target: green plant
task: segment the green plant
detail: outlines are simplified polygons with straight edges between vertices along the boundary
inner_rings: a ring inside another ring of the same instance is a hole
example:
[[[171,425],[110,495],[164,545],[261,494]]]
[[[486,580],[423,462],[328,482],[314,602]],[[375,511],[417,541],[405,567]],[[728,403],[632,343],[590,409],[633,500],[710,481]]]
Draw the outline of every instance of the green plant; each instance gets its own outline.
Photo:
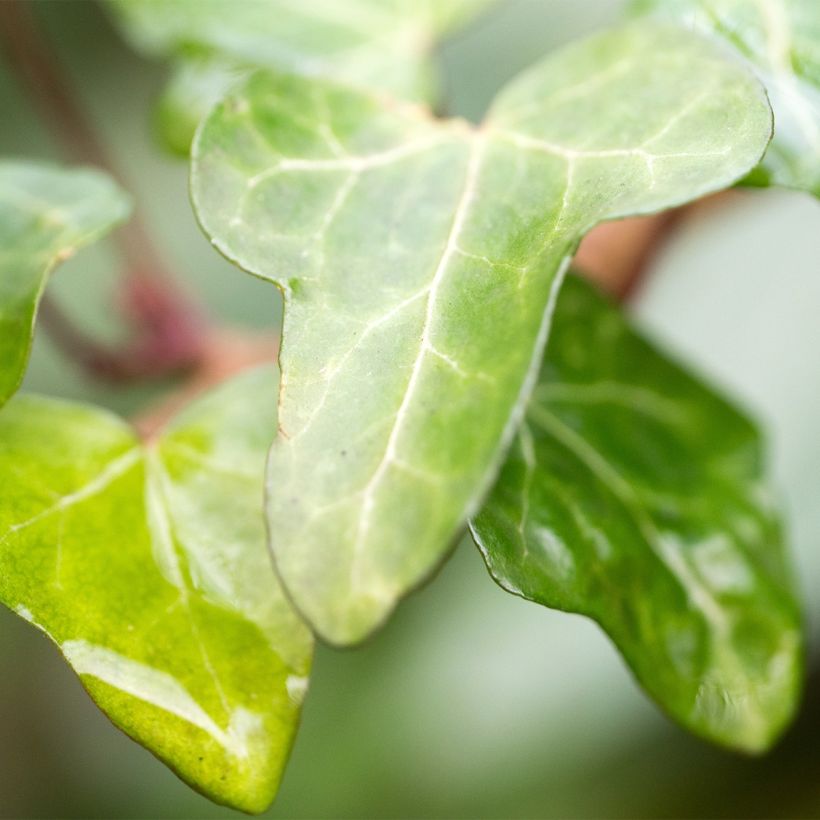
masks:
[[[710,37],[670,22],[643,18],[571,46],[528,71],[502,91],[481,126],[434,117],[417,102],[430,94],[429,67],[417,45],[479,7],[469,3],[351,2],[314,5],[157,2],[120,0],[112,11],[138,46],[174,57],[177,72],[160,104],[159,126],[173,150],[191,154],[193,205],[211,243],[239,267],[280,287],[285,303],[280,385],[270,369],[241,373],[141,440],[127,424],[99,410],[14,393],[19,385],[46,276],[55,264],[126,217],[126,197],[100,174],[10,161],[0,166],[0,402],[11,398],[0,414],[0,599],[51,636],[108,717],[212,799],[249,811],[262,811],[274,797],[297,724],[315,635],[338,646],[359,643],[380,625],[404,595],[429,577],[467,525],[500,586],[544,605],[590,615],[606,629],[649,694],[686,728],[726,746],[756,753],[771,746],[796,709],[802,673],[801,617],[775,509],[766,486],[758,432],[742,413],[652,347],[611,304],[566,269],[582,237],[598,223],[678,206],[741,181],[816,189],[820,166],[817,68],[820,16],[812,1],[663,3],[658,13],[709,28]],[[713,37],[728,34],[750,65]],[[754,65],[772,94],[773,113]],[[788,51],[792,23],[801,34]],[[265,521],[275,568],[267,560]]]

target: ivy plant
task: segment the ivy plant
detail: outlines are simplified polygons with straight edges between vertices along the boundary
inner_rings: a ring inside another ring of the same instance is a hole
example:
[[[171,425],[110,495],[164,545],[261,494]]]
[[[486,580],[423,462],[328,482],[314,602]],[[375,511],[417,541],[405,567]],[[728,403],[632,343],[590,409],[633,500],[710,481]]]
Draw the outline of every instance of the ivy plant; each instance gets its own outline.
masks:
[[[268,514],[277,569],[298,608],[323,638],[337,644],[359,643],[383,621],[401,596],[418,584],[440,563],[465,519],[477,510],[519,423],[547,337],[554,299],[569,260],[582,235],[602,220],[658,210],[731,185],[757,164],[771,136],[771,113],[760,84],[706,41],[676,29],[640,23],[596,36],[542,62],[501,92],[480,129],[457,121],[440,122],[367,93],[314,80],[258,74],[229,94],[203,123],[192,150],[192,186],[195,208],[214,245],[239,266],[280,286],[285,299],[278,437],[270,456]],[[655,104],[636,113],[648,95]],[[288,114],[298,106],[298,123]]]
[[[235,3],[230,0],[170,1],[159,3],[149,0],[109,0],[113,18],[133,45],[147,54],[173,58],[175,71],[160,101],[157,118],[159,130],[169,148],[186,155],[199,120],[233,82],[247,70],[259,67],[314,76],[330,76],[405,99],[424,101],[436,97],[436,82],[430,52],[434,42],[481,11],[488,0],[382,0],[376,3],[371,0],[312,0],[308,3],[280,0]]]
[[[81,248],[95,241],[127,217],[130,207],[128,197],[108,177],[94,170],[68,170],[31,162],[1,161],[0,166],[0,407],[18,389],[23,378],[31,346],[37,308],[51,271]]]
[[[764,479],[759,434],[739,411],[664,356],[630,327],[624,316],[581,279],[569,276],[555,311],[549,349],[516,440],[482,511],[471,521],[471,531],[493,578],[508,591],[547,606],[585,614],[599,622],[622,652],[640,682],[668,712],[692,730],[720,743],[753,752],[768,747],[792,714],[801,676],[801,623],[776,507]]]
[[[635,12],[682,23],[688,27],[714,36],[745,59],[766,85],[777,123],[775,136],[763,162],[747,179],[748,183],[763,186],[773,184],[805,190],[820,197],[820,5],[810,0],[637,0],[634,5]]]
[[[539,605],[589,615],[609,634],[643,687],[679,724],[712,741],[747,753],[768,750],[794,716],[804,672],[801,612],[758,428],[742,411],[652,345],[612,303],[567,270],[582,237],[599,223],[679,206],[742,181],[818,190],[816,68],[820,27],[812,1],[639,3],[640,19],[569,46],[528,70],[500,92],[481,125],[434,117],[418,100],[431,98],[426,44],[484,5],[466,2],[245,3],[118,0],[111,11],[137,46],[177,61],[163,116],[165,138],[190,157],[193,208],[212,245],[240,268],[278,286],[286,304],[279,364],[234,375],[144,435],[103,409],[22,393],[18,396],[38,304],[52,267],[126,218],[129,199],[103,173],[24,162],[0,162],[0,593],[1,601],[50,637],[111,720],[209,798],[248,812],[263,811],[274,798],[296,730],[316,637],[333,645],[353,646],[374,633],[406,594],[426,581],[468,529],[498,585]]]
[[[128,423],[103,410],[27,394],[12,400],[0,415],[0,473],[4,489],[0,520],[0,600],[49,636],[114,723],[165,761],[184,779],[215,800],[248,811],[263,811],[275,794],[294,735],[312,657],[312,637],[287,602],[267,558],[261,500],[262,472],[272,424],[258,408],[275,404],[276,378],[269,368],[239,376],[187,408],[151,441],[142,443]]]

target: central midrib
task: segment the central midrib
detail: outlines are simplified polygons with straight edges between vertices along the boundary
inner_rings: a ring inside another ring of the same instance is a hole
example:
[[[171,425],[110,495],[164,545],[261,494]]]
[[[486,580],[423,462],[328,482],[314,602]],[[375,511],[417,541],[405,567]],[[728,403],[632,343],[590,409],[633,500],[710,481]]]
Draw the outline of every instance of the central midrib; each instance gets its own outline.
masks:
[[[433,321],[438,289],[446,274],[449,263],[458,247],[458,241],[473,200],[484,152],[485,140],[480,134],[473,132],[464,183],[444,249],[435,270],[427,296],[424,322],[422,328],[419,350],[413,363],[411,374],[387,441],[384,453],[370,480],[363,490],[361,509],[351,563],[351,578],[354,589],[361,586],[361,563],[362,549],[368,535],[375,493],[386,471],[395,458],[396,445],[419,380],[422,365],[430,346],[429,337]]]

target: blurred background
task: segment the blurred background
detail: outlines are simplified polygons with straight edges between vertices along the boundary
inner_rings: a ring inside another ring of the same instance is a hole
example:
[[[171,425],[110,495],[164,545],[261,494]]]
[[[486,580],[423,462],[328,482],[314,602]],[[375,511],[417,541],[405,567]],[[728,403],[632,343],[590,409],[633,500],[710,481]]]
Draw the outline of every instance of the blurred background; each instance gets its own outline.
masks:
[[[629,307],[658,340],[743,403],[766,427],[773,467],[786,510],[811,628],[812,670],[800,719],[772,754],[751,760],[714,749],[677,729],[641,694],[608,641],[590,621],[537,607],[504,593],[491,582],[474,547],[464,542],[433,584],[406,600],[386,629],[361,650],[341,652],[319,647],[300,735],[270,818],[820,817],[820,631],[820,434],[820,204],[805,194],[746,191],[685,220],[655,262]],[[201,798],[106,721],[44,636],[4,611],[0,615],[0,818],[212,818],[238,816]],[[81,107],[94,124],[172,270],[215,316],[230,324],[269,329],[279,323],[280,307],[276,290],[234,269],[218,257],[198,231],[187,201],[187,164],[163,154],[151,135],[151,107],[163,85],[166,67],[145,61],[126,48],[96,3],[40,0],[35,13]],[[439,50],[447,111],[477,120],[500,85],[553,47],[618,19],[619,0],[503,0]],[[82,324],[105,338],[116,338],[118,324],[111,308],[119,264],[113,248],[104,243],[74,258],[56,277],[52,288]],[[113,388],[88,380],[40,335],[27,384],[28,389],[95,401],[131,415],[169,387],[169,383]],[[60,158],[57,136],[47,130],[0,54],[0,155]]]

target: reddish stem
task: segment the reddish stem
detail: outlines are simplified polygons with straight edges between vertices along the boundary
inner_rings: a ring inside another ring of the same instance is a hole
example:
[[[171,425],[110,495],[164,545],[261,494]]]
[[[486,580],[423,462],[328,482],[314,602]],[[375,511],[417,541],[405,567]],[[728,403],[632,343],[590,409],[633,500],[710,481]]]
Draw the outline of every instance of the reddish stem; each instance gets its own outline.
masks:
[[[81,331],[51,298],[45,299],[40,312],[43,326],[56,344],[88,371],[101,378],[122,381],[154,377],[197,364],[202,357],[205,341],[204,321],[201,312],[172,281],[141,219],[134,217],[114,235],[127,270],[121,298],[122,307],[134,331],[134,339],[117,349],[100,344]],[[95,133],[78,107],[51,50],[42,38],[30,4],[22,0],[0,0],[0,41],[7,59],[27,89],[42,118],[59,141],[67,161],[100,166],[117,179],[121,177]]]
[[[632,218],[603,224],[592,231],[581,244],[574,260],[576,265],[586,276],[599,284],[607,291],[621,301],[627,300],[635,293],[650,270],[659,253],[681,224],[694,214],[722,205],[736,193],[725,191],[680,208],[650,216]]]

